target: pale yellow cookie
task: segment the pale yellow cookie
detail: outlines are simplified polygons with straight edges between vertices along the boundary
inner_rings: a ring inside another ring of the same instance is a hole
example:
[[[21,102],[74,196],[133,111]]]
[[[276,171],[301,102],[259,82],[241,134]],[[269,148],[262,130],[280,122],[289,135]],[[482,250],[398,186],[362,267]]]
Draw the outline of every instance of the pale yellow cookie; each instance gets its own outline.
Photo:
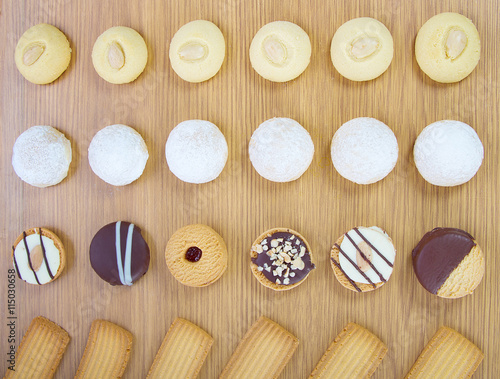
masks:
[[[430,18],[420,29],[416,38],[415,47],[415,51],[416,59],[422,71],[435,81],[443,83],[451,83],[460,81],[469,75],[475,68],[480,58],[480,39],[479,34],[474,24],[466,17],[457,13],[441,13]]]
[[[47,84],[52,82],[58,78],[67,68],[70,62],[71,56],[71,50],[69,42],[65,35],[57,28],[48,24],[39,24],[30,28],[23,34],[19,40],[15,50],[15,59],[16,65],[20,73],[29,81],[35,84]]]
[[[348,79],[355,81],[366,81],[374,79],[381,75],[387,70],[393,59],[393,40],[390,32],[385,25],[375,19],[367,17],[363,17],[350,20],[340,26],[333,37],[331,45],[331,59],[334,66],[341,75]]]
[[[257,33],[252,40],[249,53],[252,66],[258,74],[268,80],[275,82],[285,82],[296,78],[306,69],[310,61],[311,51],[311,45],[309,37],[305,31],[297,25],[293,23],[285,21],[276,21],[264,25]]]
[[[196,83],[208,80],[217,74],[221,67],[225,57],[225,42],[223,34],[217,26],[210,21],[202,20],[196,20],[183,25],[175,34],[171,42],[169,52],[169,56],[172,67],[179,77],[186,81]]]
[[[122,26],[117,26],[107,30],[99,36],[94,45],[92,53],[92,59],[95,70],[104,80],[114,84],[122,84],[134,81],[143,71],[147,63],[148,55],[147,47],[145,41],[139,33],[133,29]]]

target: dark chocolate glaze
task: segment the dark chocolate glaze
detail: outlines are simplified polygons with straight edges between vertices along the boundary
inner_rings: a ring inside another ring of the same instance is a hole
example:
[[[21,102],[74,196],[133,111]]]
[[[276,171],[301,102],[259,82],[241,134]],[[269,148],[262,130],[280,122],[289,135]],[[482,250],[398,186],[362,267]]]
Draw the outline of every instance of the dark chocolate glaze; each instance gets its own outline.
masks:
[[[39,285],[42,283],[40,283],[37,275],[32,265],[30,251],[27,244],[26,238],[27,236],[25,231],[23,231],[23,240],[25,247],[26,252],[28,260],[29,266],[31,270],[34,274],[37,284]]]
[[[425,234],[412,252],[414,270],[417,277],[422,286],[430,292],[436,294],[446,280],[453,271],[468,254],[475,245],[474,238],[469,234],[462,230],[454,228],[436,228]]]
[[[47,259],[45,247],[43,243],[42,233],[42,229],[40,228],[39,227],[40,239],[40,243],[42,250],[43,258],[46,265],[47,271],[51,279],[54,279],[54,277],[52,273]]]
[[[122,285],[119,274],[117,261],[116,248],[116,222],[106,225],[97,232],[92,241],[90,247],[90,261],[93,269],[102,279],[113,285]],[[145,274],[149,268],[150,256],[149,248],[142,236],[139,228],[134,225],[132,235],[131,266],[131,272],[132,282],[135,282]],[[125,255],[128,230],[130,223],[122,220],[120,228],[120,242],[122,266],[125,264]]]
[[[294,277],[288,277],[289,281],[289,284],[284,284],[284,276],[277,276],[273,275],[273,271],[278,267],[272,265],[273,261],[266,251],[264,251],[256,256],[257,257],[251,259],[253,263],[263,268],[265,263],[272,269],[268,272],[265,268],[261,271],[268,280],[275,283],[278,278],[282,285],[289,285],[297,283],[304,279],[312,269],[316,266],[312,263],[309,251],[303,240],[293,233],[287,232],[277,232],[263,239],[267,241],[267,245],[271,250],[271,240],[281,238],[284,240],[279,244],[284,246],[286,241],[290,241],[293,248],[296,248],[299,254],[302,245],[306,250],[304,256],[301,258],[304,263],[304,269],[301,270],[297,269],[293,270],[290,268],[290,273],[295,273]],[[287,267],[291,266],[291,263],[284,263]],[[296,244],[297,239],[301,243]],[[294,236],[293,241],[289,238]]]

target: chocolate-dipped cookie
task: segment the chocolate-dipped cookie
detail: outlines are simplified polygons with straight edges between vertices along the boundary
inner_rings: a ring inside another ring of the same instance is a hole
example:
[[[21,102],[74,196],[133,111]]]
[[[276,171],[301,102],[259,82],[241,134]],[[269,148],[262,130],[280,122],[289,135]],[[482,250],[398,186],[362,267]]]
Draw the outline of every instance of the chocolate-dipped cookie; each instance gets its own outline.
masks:
[[[54,233],[47,229],[43,228],[33,228],[25,231],[17,238],[12,247],[12,255],[13,263],[19,278],[31,284],[43,285],[52,281],[59,277],[65,267],[66,255],[64,247],[61,241]]]
[[[301,284],[315,267],[313,262],[311,249],[307,241],[297,232],[287,228],[273,228],[260,235],[253,243],[251,249],[251,268],[252,272],[262,285],[277,291],[289,290]]]
[[[141,231],[138,227],[131,223],[122,221],[118,221],[107,225],[103,227],[97,232],[92,241],[90,247],[90,261],[93,269],[101,278],[112,285],[125,285],[130,286],[144,275],[148,270],[150,259],[149,247],[141,235]]]
[[[482,280],[485,269],[484,255],[481,249],[470,234],[462,230],[454,228],[436,228],[424,235],[412,252],[414,272],[422,286],[431,293],[444,298],[458,298],[472,293]]]
[[[202,287],[213,283],[219,279],[225,271],[227,267],[227,247],[222,237],[214,230],[207,225],[199,224],[195,224],[185,226],[177,230],[170,238],[167,244],[165,252],[165,256],[167,267],[175,278],[184,285],[195,287]]]
[[[362,292],[366,292],[379,288],[388,281],[392,273],[395,259],[396,251],[391,239],[386,232],[375,226],[370,227],[356,227],[352,229],[339,238],[331,249],[331,265],[337,279],[343,286],[353,291]]]

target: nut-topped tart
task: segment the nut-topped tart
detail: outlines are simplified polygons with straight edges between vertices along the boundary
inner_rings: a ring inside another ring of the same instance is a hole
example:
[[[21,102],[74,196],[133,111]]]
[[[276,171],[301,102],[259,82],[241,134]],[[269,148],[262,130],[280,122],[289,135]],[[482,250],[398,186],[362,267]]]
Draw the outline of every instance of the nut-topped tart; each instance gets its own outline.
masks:
[[[311,249],[306,239],[297,232],[287,228],[274,228],[265,232],[256,239],[251,248],[251,266],[252,272],[262,285],[277,291],[289,290],[301,284],[315,267],[312,257]]]

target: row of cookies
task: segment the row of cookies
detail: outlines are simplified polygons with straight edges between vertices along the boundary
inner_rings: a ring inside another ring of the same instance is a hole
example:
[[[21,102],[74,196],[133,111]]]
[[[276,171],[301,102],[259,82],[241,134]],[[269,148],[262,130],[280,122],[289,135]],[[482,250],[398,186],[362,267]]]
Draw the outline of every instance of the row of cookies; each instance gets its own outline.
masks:
[[[260,317],[245,334],[218,378],[277,378],[292,357],[299,343],[298,338],[275,322],[265,317]],[[308,378],[369,378],[381,363],[388,350],[386,345],[375,335],[360,325],[350,322],[334,340],[311,373]],[[213,337],[194,324],[178,317],[171,325],[148,372],[147,378],[196,378],[214,342]],[[15,365],[9,367],[4,378],[52,378],[56,371],[70,341],[70,336],[64,329],[46,318],[40,316],[33,319],[13,359]],[[478,347],[455,330],[442,326],[425,347],[405,378],[447,377],[451,374],[455,377],[471,377],[485,356]],[[96,320],[92,323],[86,347],[74,378],[121,378],[128,364],[134,339],[130,332],[115,324],[104,320]],[[263,351],[267,356],[262,360]]]
[[[427,125],[417,138],[414,147],[414,162],[419,172],[429,183],[440,186],[455,186],[463,184],[470,180],[480,168],[484,157],[484,148],[476,132],[468,125],[460,121],[444,120]],[[335,133],[331,142],[331,159],[335,168],[342,177],[359,184],[370,184],[385,178],[396,166],[399,150],[397,140],[391,129],[382,122],[373,118],[361,117],[346,122]],[[298,179],[307,169],[313,160],[314,144],[307,130],[294,120],[287,118],[274,118],[264,122],[254,131],[248,146],[249,158],[254,168],[262,177],[275,182],[288,182]],[[181,180],[190,183],[205,183],[216,179],[224,169],[228,156],[228,146],[225,138],[217,126],[206,120],[188,120],[180,123],[170,132],[165,147],[165,156],[170,171]],[[71,143],[62,133],[50,126],[33,126],[19,136],[13,146],[12,164],[17,175],[28,184],[39,187],[44,187],[57,184],[66,177],[72,158]],[[88,147],[88,161],[94,173],[110,185],[119,186],[130,184],[142,175],[149,157],[147,146],[142,137],[135,129],[125,125],[118,124],[105,127],[96,133]]]
[[[442,298],[458,298],[472,293],[481,281],[485,270],[484,254],[472,236],[463,230],[452,228],[436,228],[424,235],[412,252],[413,267],[417,278],[426,290]],[[355,227],[340,237],[333,246],[330,253],[331,266],[337,279],[344,287],[356,292],[366,292],[379,288],[389,280],[393,271],[396,255],[396,250],[391,239],[385,231],[377,227]],[[304,237],[297,232],[287,228],[273,228],[261,234],[251,246],[251,271],[261,284],[276,291],[289,290],[301,284],[316,267],[310,245]],[[165,249],[165,258],[168,269],[177,280],[186,286],[199,287],[210,285],[219,279],[227,269],[228,256],[227,247],[223,238],[209,226],[200,223],[179,228],[170,238]],[[113,285],[131,285],[148,272],[150,260],[149,248],[138,227],[130,222],[118,221],[104,226],[95,234],[90,245],[89,254],[91,266],[100,278]],[[65,267],[65,252],[62,243],[54,233],[44,228],[34,228],[23,232],[17,239],[12,248],[13,263],[19,278],[29,283],[41,285],[55,280]]]
[[[421,28],[416,38],[415,53],[419,66],[431,79],[444,83],[458,82],[468,76],[476,66],[480,57],[480,40],[478,32],[471,20],[457,13],[441,13],[428,20]],[[331,41],[331,59],[334,66],[341,75],[353,81],[365,81],[375,79],[387,70],[393,59],[394,49],[392,36],[386,26],[376,19],[364,17],[348,21],[337,29]],[[276,21],[267,24],[260,29],[252,40],[249,51],[251,63],[256,72],[266,79],[276,82],[285,82],[297,78],[309,65],[312,49],[310,39],[306,32],[296,24],[285,21]],[[183,80],[196,83],[210,79],[219,71],[225,58],[225,39],[219,28],[207,20],[196,20],[182,26],[175,34],[170,42],[169,57],[173,69]],[[38,24],[27,30],[19,40],[15,54],[16,65],[23,76],[35,84],[46,84],[54,81],[64,72],[70,63],[71,49],[67,38],[59,29],[47,24]],[[102,78],[111,83],[120,84],[132,82],[142,73],[147,63],[148,55],[146,43],[140,34],[131,28],[120,26],[107,29],[95,42],[92,53],[92,59],[95,70]]]

